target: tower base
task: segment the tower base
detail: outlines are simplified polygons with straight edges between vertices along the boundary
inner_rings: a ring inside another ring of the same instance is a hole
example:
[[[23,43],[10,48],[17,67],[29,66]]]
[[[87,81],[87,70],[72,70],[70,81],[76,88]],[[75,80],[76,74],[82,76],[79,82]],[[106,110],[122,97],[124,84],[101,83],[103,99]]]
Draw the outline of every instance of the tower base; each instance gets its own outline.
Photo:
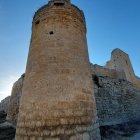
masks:
[[[16,140],[101,140],[99,128],[99,124],[97,123],[91,126],[87,126],[89,127],[82,125],[81,127],[80,125],[74,126],[69,126],[69,129],[68,126],[59,127],[54,130],[48,130],[45,132],[49,132],[45,134],[47,135],[44,135],[40,133],[40,136],[34,136],[16,135]]]

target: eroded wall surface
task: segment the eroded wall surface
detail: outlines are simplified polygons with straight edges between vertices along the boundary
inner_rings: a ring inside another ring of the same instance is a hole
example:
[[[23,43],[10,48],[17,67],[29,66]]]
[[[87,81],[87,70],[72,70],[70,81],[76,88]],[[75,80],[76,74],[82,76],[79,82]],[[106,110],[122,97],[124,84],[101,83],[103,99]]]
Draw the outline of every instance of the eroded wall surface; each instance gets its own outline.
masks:
[[[103,66],[95,65],[91,64],[91,69],[92,75],[100,76],[104,76],[112,78],[121,79],[126,79],[125,73],[122,71],[118,71],[114,69],[110,69]]]
[[[98,116],[99,119],[100,129],[101,138],[107,140],[133,140],[134,135],[139,132],[140,132],[140,107],[139,109],[140,103],[140,90],[134,86],[133,85],[133,84],[125,80],[121,79],[116,79],[108,77],[100,76],[96,76],[96,78],[94,78],[95,85],[95,92]]]
[[[9,106],[10,100],[10,96],[7,97],[0,102],[0,111],[5,111],[3,112],[7,113]]]
[[[135,121],[140,120],[140,91],[139,89],[134,87],[131,83],[125,80],[121,79],[116,79],[104,77],[98,77],[98,84],[95,88],[95,93],[97,106],[97,110],[100,124],[100,126],[108,125],[112,125],[121,124],[127,122],[131,122]]]
[[[17,123],[17,121],[19,110],[20,101],[21,97],[23,84],[25,75],[24,73],[18,80],[18,81],[15,82],[13,86],[11,95],[9,103],[9,106],[6,119],[7,120],[13,124],[16,125]]]

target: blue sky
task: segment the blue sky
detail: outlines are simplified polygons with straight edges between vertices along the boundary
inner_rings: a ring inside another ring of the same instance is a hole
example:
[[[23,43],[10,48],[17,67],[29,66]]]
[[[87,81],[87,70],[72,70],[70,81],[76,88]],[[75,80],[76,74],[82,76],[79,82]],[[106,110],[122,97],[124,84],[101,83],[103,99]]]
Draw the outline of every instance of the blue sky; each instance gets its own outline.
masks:
[[[96,63],[100,65],[104,65],[106,61],[110,59],[110,55],[112,50],[116,48],[119,48],[128,53],[131,59],[136,75],[140,76],[140,23],[140,0],[88,0],[72,0],[72,2],[84,11],[86,19],[88,32],[87,33],[88,46],[90,58],[91,63]],[[31,32],[31,28],[32,18],[36,10],[40,7],[48,2],[47,0],[0,0],[0,100],[9,95],[12,87],[13,82],[16,81],[25,70],[28,52],[30,40]]]

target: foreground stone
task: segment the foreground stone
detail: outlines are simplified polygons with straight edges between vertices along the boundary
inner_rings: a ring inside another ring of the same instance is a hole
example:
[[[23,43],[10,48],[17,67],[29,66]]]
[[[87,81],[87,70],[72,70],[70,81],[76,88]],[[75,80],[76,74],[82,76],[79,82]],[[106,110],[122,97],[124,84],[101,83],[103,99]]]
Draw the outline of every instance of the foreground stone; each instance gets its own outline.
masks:
[[[5,119],[7,115],[4,111],[0,111],[0,124],[5,122]]]
[[[124,123],[121,124],[101,126],[100,129],[101,134],[102,138],[102,140],[125,140],[130,139],[128,140],[133,140],[133,138],[135,135],[136,134],[140,132],[140,120],[138,121],[136,121]]]
[[[6,113],[3,111],[1,111],[0,114],[0,140],[13,140],[15,136],[15,130],[16,132],[15,128],[11,123],[7,122],[6,122],[5,118],[6,120]]]

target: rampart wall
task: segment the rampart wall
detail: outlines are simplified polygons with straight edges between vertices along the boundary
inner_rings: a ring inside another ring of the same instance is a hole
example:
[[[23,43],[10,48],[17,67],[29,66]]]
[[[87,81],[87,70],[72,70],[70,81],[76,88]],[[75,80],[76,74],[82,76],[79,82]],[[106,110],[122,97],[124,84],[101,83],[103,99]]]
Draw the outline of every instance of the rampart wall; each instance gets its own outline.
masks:
[[[91,70],[93,75],[102,76],[106,76],[111,78],[115,78],[126,79],[125,74],[124,72],[115,70],[116,69],[110,69],[106,68],[103,66],[95,65],[91,64]]]
[[[139,90],[132,85],[132,83],[122,79],[116,79],[108,77],[100,77],[99,75],[98,79],[96,78],[98,81],[95,81],[96,86],[95,88],[95,92],[97,108],[98,115],[100,126],[114,125],[118,124],[122,124],[127,122],[131,122],[139,120],[140,116],[140,107],[139,109],[140,103],[140,90]]]
[[[7,120],[13,124],[15,125],[17,124],[17,120],[19,111],[20,99],[21,97],[23,84],[25,75],[24,73],[14,84],[12,89],[11,98],[10,96],[9,106],[8,108],[6,120]]]

